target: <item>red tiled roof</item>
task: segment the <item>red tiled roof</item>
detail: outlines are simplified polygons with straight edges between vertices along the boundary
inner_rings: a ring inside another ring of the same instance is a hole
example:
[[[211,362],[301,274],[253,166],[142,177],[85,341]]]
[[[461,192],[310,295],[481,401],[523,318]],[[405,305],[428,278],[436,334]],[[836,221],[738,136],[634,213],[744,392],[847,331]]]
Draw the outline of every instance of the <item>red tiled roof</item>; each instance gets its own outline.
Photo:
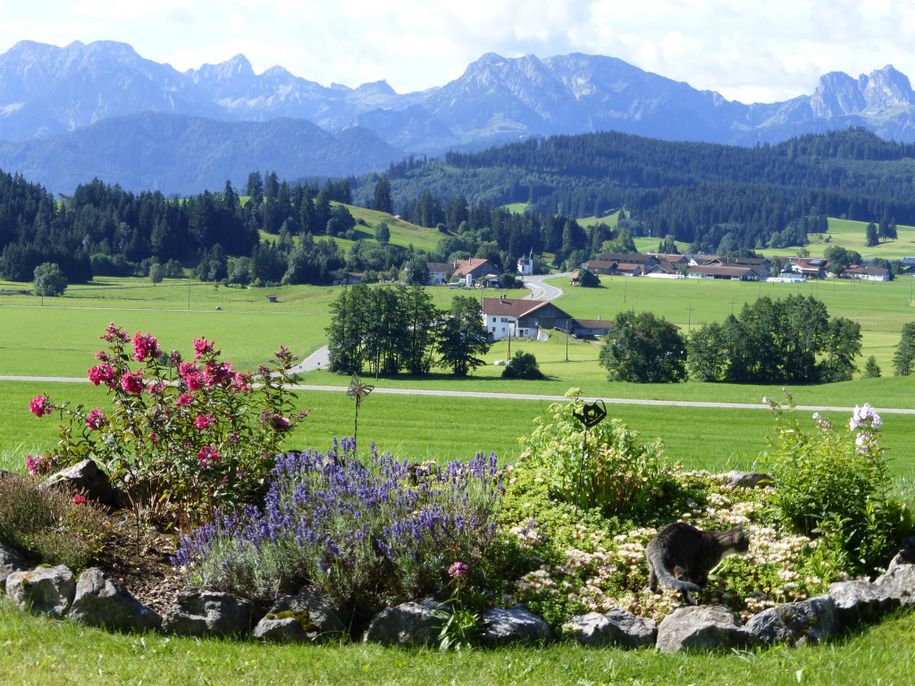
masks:
[[[457,260],[454,264],[454,273],[460,276],[464,276],[472,272],[482,266],[488,263],[488,260],[481,258],[471,258],[464,260]]]

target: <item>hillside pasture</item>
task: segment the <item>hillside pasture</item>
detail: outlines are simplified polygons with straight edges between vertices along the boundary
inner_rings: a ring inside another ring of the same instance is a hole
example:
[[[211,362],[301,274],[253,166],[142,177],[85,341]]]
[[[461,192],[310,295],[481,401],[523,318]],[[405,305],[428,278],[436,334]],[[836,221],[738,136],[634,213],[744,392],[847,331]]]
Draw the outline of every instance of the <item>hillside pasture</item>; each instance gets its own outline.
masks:
[[[796,254],[802,247],[807,249],[812,257],[822,257],[828,247],[835,245],[858,252],[865,259],[883,258],[889,260],[896,260],[906,257],[915,257],[915,227],[898,225],[897,230],[898,237],[894,240],[882,241],[876,246],[868,247],[866,243],[866,229],[868,222],[829,217],[828,222],[829,232],[808,234],[808,244],[804,246],[794,246],[777,249],[768,249],[760,251],[767,255],[775,255]]]

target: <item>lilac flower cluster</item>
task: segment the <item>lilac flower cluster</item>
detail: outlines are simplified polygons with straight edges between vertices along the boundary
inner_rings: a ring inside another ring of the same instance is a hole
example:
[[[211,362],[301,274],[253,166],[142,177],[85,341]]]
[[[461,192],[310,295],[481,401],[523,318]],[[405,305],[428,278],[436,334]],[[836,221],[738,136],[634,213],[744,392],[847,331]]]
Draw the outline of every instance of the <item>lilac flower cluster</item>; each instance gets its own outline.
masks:
[[[354,440],[344,439],[325,453],[315,451],[293,452],[278,457],[271,478],[271,484],[262,509],[250,507],[234,515],[220,517],[182,538],[174,563],[183,567],[190,577],[206,576],[206,570],[236,565],[239,557],[261,568],[241,575],[245,579],[261,578],[259,593],[266,595],[287,584],[307,580],[333,595],[357,595],[435,593],[447,584],[448,561],[479,559],[494,536],[496,511],[503,491],[495,455],[478,455],[468,462],[454,461],[442,467],[432,463],[418,465],[378,453],[373,443],[368,456],[358,457]],[[387,588],[365,588],[380,583]],[[276,562],[277,555],[287,558],[281,563]],[[273,577],[263,569],[276,569]],[[224,577],[218,585],[227,588]]]

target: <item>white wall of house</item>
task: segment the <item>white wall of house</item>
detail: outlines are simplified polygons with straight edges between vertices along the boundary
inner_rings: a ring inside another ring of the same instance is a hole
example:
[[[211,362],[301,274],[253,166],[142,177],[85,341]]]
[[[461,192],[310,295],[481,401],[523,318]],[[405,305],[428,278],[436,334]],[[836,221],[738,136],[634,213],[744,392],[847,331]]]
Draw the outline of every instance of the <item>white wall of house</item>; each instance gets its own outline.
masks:
[[[532,258],[523,256],[518,259],[517,264],[517,273],[522,276],[531,275],[533,274],[533,269],[534,263]]]

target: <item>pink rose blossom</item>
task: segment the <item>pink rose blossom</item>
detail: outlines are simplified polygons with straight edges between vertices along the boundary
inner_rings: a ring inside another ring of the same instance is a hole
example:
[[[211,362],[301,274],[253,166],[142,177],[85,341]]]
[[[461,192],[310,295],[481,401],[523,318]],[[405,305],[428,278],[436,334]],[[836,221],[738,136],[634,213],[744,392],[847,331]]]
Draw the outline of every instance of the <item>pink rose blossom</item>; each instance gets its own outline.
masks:
[[[214,341],[209,341],[204,337],[200,338],[195,338],[194,341],[195,359],[199,359],[200,357],[213,351],[215,343]]]
[[[85,505],[88,501],[86,497],[82,495],[74,495],[72,500],[73,504],[78,505]]]
[[[147,359],[157,359],[161,354],[158,344],[157,339],[148,332],[145,335],[138,332],[133,336],[133,343],[134,359],[138,361],[143,361]]]
[[[190,405],[193,401],[193,396],[188,393],[182,393],[177,397],[175,402],[176,406],[183,406]]]
[[[99,408],[95,408],[86,415],[85,426],[91,430],[98,430],[104,426],[107,422],[107,418]]]
[[[194,425],[198,430],[202,430],[206,429],[210,426],[216,422],[216,420],[212,414],[207,413],[207,414],[198,415],[194,420]]]
[[[103,383],[111,387],[115,378],[115,372],[111,365],[106,362],[89,369],[87,375],[90,381],[93,385],[97,386]]]
[[[113,342],[115,340],[120,340],[125,342],[129,340],[129,335],[119,327],[112,323],[110,323],[107,328],[105,334],[100,338],[109,342]]]
[[[52,468],[51,460],[47,457],[42,455],[37,456],[27,455],[26,460],[26,464],[29,475],[35,477],[50,472]]]
[[[205,445],[198,451],[198,461],[201,468],[205,468],[209,467],[211,463],[219,462],[221,460],[221,456],[215,447],[211,445]]]
[[[50,402],[48,397],[43,394],[30,399],[29,406],[30,411],[37,417],[41,417],[53,413],[53,407]]]
[[[142,370],[138,370],[134,373],[126,372],[122,375],[120,383],[121,387],[125,392],[137,395],[141,394],[144,388],[142,378]]]

